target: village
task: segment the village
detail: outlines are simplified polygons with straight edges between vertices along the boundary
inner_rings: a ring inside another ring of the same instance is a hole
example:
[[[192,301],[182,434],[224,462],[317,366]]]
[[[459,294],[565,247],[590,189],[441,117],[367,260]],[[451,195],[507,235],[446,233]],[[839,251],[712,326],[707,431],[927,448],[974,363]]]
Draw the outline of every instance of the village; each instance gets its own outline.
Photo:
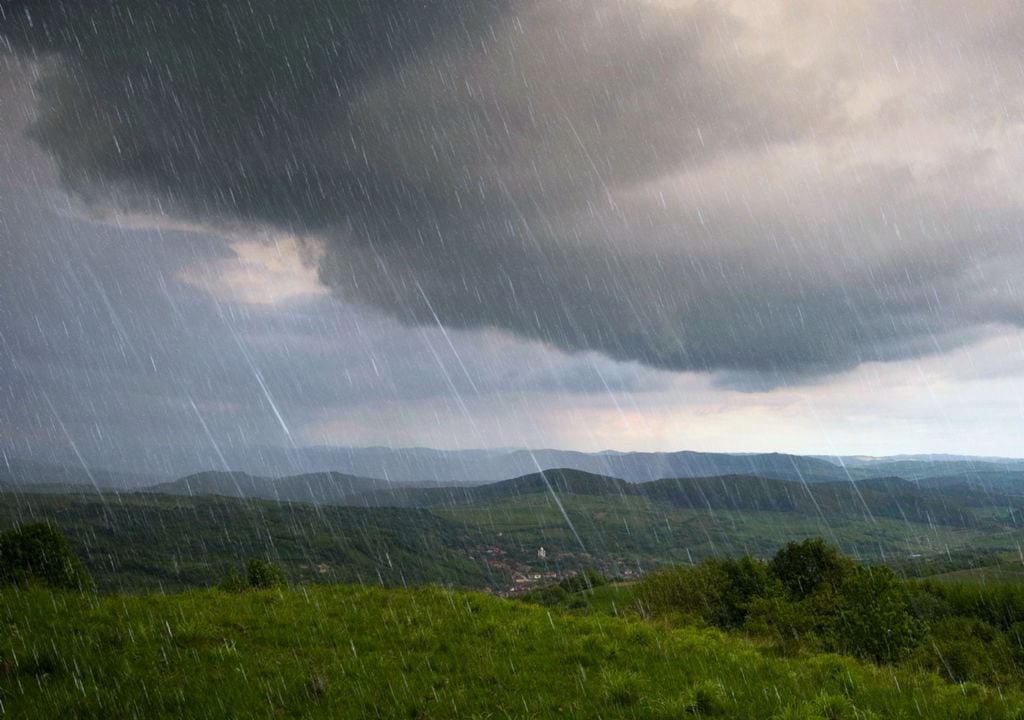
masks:
[[[551,554],[545,547],[540,546],[533,557],[525,557],[520,553],[508,553],[499,546],[491,545],[484,552],[485,563],[493,570],[512,580],[509,585],[488,588],[488,592],[501,597],[517,597],[533,590],[555,584],[578,575],[584,568],[596,570],[607,577],[628,581],[637,579],[643,574],[639,568],[627,567],[625,558],[607,558],[599,562],[589,557],[581,558],[579,554],[566,551]]]

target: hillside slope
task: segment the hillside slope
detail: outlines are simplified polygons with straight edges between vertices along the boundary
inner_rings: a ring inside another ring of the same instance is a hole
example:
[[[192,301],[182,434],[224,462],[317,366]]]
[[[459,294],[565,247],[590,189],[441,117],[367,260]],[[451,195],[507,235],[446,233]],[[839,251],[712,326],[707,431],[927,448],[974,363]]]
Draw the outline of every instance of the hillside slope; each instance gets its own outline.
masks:
[[[746,640],[713,631],[656,627],[634,618],[580,617],[485,596],[430,589],[411,591],[350,587],[320,587],[229,595],[215,591],[170,595],[92,597],[56,595],[39,590],[0,593],[7,633],[0,637],[0,696],[5,714],[25,719],[133,717],[478,718],[662,718],[703,717],[769,719],[784,718],[1011,718],[1024,707],[1024,700],[1014,692],[943,683],[936,675],[871,666],[831,655],[789,660],[763,651]]]
[[[480,541],[462,525],[420,509],[319,506],[217,497],[176,497],[160,495],[126,495],[116,499],[87,495],[45,495],[20,495],[15,503],[0,503],[0,530],[35,520],[48,520],[66,534],[103,589],[146,590],[208,586],[223,580],[229,569],[238,569],[249,556],[278,562],[291,579],[312,582],[362,582],[395,586],[430,583],[453,584],[462,587],[483,588],[505,580],[470,555]]]
[[[334,472],[314,473],[276,478],[259,477],[239,472],[215,472],[211,471],[191,475],[171,482],[161,483],[145,489],[140,492],[191,496],[210,495],[245,498],[258,498],[291,502],[302,502],[318,504],[346,504],[347,500],[368,492],[389,488],[389,482]]]
[[[536,494],[604,497],[614,501],[629,497],[646,500],[652,507],[761,512],[795,513],[810,517],[832,519],[853,515],[871,521],[878,516],[917,523],[964,527],[976,526],[980,521],[970,509],[983,507],[998,508],[1007,513],[1024,510],[1024,497],[1004,496],[961,485],[940,488],[924,487],[896,478],[888,478],[808,484],[743,475],[733,475],[699,478],[674,478],[642,483],[629,483],[617,478],[561,468],[485,485],[438,488],[401,487],[352,495],[342,501],[358,505],[436,508],[461,505],[477,505]]]

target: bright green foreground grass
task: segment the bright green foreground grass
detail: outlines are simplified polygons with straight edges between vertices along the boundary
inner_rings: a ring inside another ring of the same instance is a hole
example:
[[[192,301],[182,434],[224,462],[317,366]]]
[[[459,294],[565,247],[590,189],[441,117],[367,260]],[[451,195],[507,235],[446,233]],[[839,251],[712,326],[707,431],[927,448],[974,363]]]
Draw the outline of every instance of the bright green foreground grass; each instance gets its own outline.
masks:
[[[485,596],[429,588],[411,591],[342,587],[318,587],[228,595],[213,590],[166,596],[73,596],[37,590],[1,593],[0,695],[6,715],[19,718],[296,717],[349,718],[680,718],[698,716],[746,718],[1013,718],[1022,706],[1020,697],[975,686],[946,685],[934,676],[868,666],[833,656],[790,660],[766,655],[744,640],[698,629],[665,630],[634,619],[600,616],[578,617]]]

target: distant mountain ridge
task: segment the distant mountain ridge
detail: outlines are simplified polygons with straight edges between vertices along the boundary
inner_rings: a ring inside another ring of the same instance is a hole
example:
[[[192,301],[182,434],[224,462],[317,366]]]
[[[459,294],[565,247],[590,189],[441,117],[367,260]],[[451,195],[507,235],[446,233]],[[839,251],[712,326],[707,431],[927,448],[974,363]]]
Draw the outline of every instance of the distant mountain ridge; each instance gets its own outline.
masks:
[[[425,448],[341,447],[276,448],[265,447],[245,450],[226,448],[214,464],[197,449],[180,451],[178,456],[162,456],[168,449],[156,449],[150,459],[161,467],[194,467],[198,461],[206,466],[180,473],[177,477],[208,475],[210,466],[226,464],[235,473],[255,478],[248,482],[258,497],[278,497],[281,488],[256,479],[336,475],[362,479],[347,494],[362,490],[366,480],[395,484],[418,484],[451,486],[487,484],[555,468],[569,468],[639,484],[665,478],[700,478],[737,475],[805,483],[823,483],[895,476],[926,485],[966,484],[1000,493],[1024,494],[1024,460],[954,456],[842,457],[808,456],[781,453],[629,452],[606,451],[594,453],[548,449],[438,450]],[[16,460],[0,465],[0,485],[38,485],[42,483],[123,488],[151,485],[168,478],[154,478],[142,472],[88,470],[73,462],[64,467]],[[324,484],[311,478],[304,482],[307,488],[287,491],[310,498],[338,491],[336,479]]]
[[[84,467],[80,465],[59,465],[15,458],[4,457],[0,462],[0,487],[24,487],[47,488],[58,490],[76,489],[91,490],[95,489],[122,490],[152,485],[165,479],[158,476],[135,472],[110,471],[105,469]]]
[[[336,472],[311,473],[281,478],[271,478],[255,476],[240,472],[223,472],[211,471],[191,475],[177,480],[143,488],[145,492],[165,494],[195,496],[212,495],[228,497],[268,499],[284,502],[301,502],[315,504],[351,504],[346,501],[369,492],[388,488],[390,483],[378,479],[359,477]]]
[[[578,495],[607,498],[611,507],[616,498],[636,498],[650,503],[652,507],[745,512],[776,512],[825,517],[857,515],[869,519],[877,516],[918,523],[965,527],[977,525],[971,507],[1005,507],[1007,514],[1024,513],[1024,497],[1004,496],[963,485],[931,487],[898,478],[877,478],[858,481],[836,481],[811,484],[745,475],[729,475],[700,478],[671,478],[633,484],[618,478],[572,469],[554,469],[482,485],[442,486],[389,485],[381,481],[331,473],[268,479],[237,473],[203,473],[143,490],[147,492],[194,496],[207,495],[367,507],[433,508],[494,503],[537,494],[558,497]]]
[[[362,448],[305,448],[290,455],[290,462],[296,465],[296,470],[287,470],[290,464],[270,450],[263,451],[259,459],[280,471],[254,473],[287,476],[314,469],[337,471],[361,477],[388,479],[393,482],[463,485],[492,483],[555,468],[571,468],[636,483],[671,478],[747,475],[773,479],[813,483],[856,480],[892,476],[924,481],[930,478],[954,478],[969,484],[995,483],[992,489],[1024,492],[1024,461],[972,459],[957,459],[949,457],[909,458],[878,458],[871,461],[847,462],[845,458],[829,458],[781,453],[711,453],[692,451],[664,452],[625,452],[607,451],[595,453],[549,449],[475,450],[436,450],[425,448],[396,449],[379,447]]]
[[[439,488],[396,488],[388,492],[375,491],[352,499],[357,503],[369,506],[435,507],[494,502],[539,493],[642,498],[654,505],[694,509],[752,512],[791,512],[809,516],[833,517],[843,515],[879,516],[918,523],[934,523],[950,526],[971,526],[976,524],[969,508],[1003,506],[1009,512],[1024,513],[1024,497],[1001,496],[964,486],[929,488],[898,478],[875,478],[852,483],[848,481],[809,484],[751,476],[731,475],[702,478],[672,478],[640,483],[629,483],[620,479],[571,469],[556,469],[486,485]]]
[[[669,477],[704,477],[716,475],[750,474],[777,479],[805,479],[811,483],[846,478],[843,468],[824,460],[803,456],[774,453],[762,454],[735,454],[683,451],[668,453],[636,452],[615,453],[611,452],[591,453],[547,449],[533,450],[520,449],[497,453],[490,451],[442,451],[419,448],[398,451],[382,448],[347,449],[342,456],[339,451],[323,450],[324,460],[333,459],[335,467],[357,475],[408,481],[429,479],[464,484],[494,482],[554,468],[570,468],[635,482],[643,482]],[[314,456],[320,451],[314,450],[310,452]]]

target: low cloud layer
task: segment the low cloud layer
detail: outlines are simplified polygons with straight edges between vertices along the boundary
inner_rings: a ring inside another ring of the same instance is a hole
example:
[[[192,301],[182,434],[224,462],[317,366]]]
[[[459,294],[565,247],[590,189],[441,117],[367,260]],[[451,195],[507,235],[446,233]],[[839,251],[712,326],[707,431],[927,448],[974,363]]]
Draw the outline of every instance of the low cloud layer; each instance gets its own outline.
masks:
[[[379,308],[409,325],[500,328],[571,351],[593,351],[666,369],[714,372],[723,382],[742,387],[792,382],[869,363],[949,351],[1004,325],[1024,326],[1024,310],[1014,282],[1024,268],[1024,197],[1021,193],[1024,79],[1018,61],[1024,13],[1011,2],[921,2],[895,8],[889,3],[632,0],[573,2],[369,2],[319,0],[165,4],[139,1],[124,3],[8,3],[2,29],[11,49],[39,71],[33,138],[56,160],[64,186],[100,214],[114,210],[203,224],[232,237],[253,228],[308,243],[322,282],[341,298]]]

